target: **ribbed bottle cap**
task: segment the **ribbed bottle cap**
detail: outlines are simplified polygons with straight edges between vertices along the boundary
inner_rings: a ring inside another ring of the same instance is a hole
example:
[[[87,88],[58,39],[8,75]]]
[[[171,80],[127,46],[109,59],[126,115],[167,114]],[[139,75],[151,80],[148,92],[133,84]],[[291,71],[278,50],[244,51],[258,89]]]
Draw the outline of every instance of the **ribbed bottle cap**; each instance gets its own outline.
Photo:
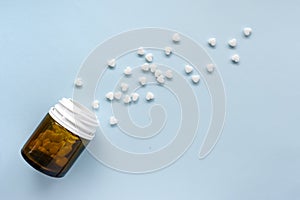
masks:
[[[95,135],[96,129],[99,126],[97,118],[94,113],[84,106],[76,102],[71,99],[64,98],[58,101],[60,102],[57,104],[49,110],[49,115],[56,121],[61,125],[71,132],[83,138],[88,140],[92,140]]]

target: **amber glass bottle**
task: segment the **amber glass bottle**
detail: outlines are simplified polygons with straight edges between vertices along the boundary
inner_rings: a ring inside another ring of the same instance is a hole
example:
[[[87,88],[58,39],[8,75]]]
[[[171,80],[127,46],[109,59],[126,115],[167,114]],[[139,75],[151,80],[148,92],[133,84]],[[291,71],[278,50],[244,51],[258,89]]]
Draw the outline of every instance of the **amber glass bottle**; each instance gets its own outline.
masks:
[[[83,106],[69,99],[64,98],[57,104],[53,107],[41,122],[29,139],[22,148],[21,153],[24,159],[33,167],[39,171],[50,176],[57,177],[63,177],[71,167],[75,161],[77,159],[88,143],[94,136],[98,123],[97,119],[93,113]]]

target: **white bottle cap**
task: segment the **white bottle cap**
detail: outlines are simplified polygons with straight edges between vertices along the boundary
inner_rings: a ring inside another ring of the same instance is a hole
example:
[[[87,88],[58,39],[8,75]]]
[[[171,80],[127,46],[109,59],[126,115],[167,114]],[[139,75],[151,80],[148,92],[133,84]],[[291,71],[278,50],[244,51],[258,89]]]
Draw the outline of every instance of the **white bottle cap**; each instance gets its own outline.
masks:
[[[92,140],[94,138],[96,130],[99,124],[97,118],[94,113],[84,106],[76,102],[71,99],[64,98],[58,101],[60,102],[57,104],[49,110],[49,115],[57,122],[62,126],[74,134],[78,136],[88,140]]]

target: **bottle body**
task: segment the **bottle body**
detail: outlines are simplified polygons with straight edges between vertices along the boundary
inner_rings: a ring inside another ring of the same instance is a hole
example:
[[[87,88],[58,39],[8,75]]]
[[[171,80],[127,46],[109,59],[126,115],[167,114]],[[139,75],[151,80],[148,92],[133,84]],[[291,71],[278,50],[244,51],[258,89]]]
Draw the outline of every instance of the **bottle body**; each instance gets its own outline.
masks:
[[[23,158],[33,167],[41,172],[54,177],[63,177],[70,168],[81,153],[85,149],[85,145],[87,145],[88,141],[72,133],[65,128],[54,120],[48,113],[29,139],[24,146],[21,151]]]
[[[33,167],[44,174],[54,177],[63,177],[68,171],[93,137],[99,122],[93,112],[80,104],[70,99],[63,98],[59,103],[52,107],[25,144],[21,150],[21,153],[24,159]]]

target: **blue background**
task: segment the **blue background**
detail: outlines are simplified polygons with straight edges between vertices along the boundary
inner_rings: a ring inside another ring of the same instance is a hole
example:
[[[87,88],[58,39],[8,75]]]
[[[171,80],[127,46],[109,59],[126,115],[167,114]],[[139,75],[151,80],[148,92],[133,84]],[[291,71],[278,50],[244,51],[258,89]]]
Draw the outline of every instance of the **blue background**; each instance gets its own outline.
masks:
[[[1,199],[160,199],[204,199],[208,200],[257,199],[300,199],[300,137],[299,133],[300,105],[300,90],[299,81],[300,67],[299,51],[300,47],[299,4],[296,0],[284,1],[239,1],[235,0],[221,1],[211,0],[195,1],[112,1],[82,1],[30,1],[0,0],[0,79],[1,91],[0,106],[0,191]],[[27,165],[20,155],[20,149],[31,133],[50,107],[62,97],[71,96],[73,91],[73,81],[82,62],[95,46],[111,36],[127,30],[149,26],[170,28],[186,34],[204,46],[219,67],[223,77],[227,96],[227,118],[222,137],[213,152],[205,160],[198,160],[197,155],[201,141],[198,137],[184,156],[171,166],[155,173],[136,175],[117,172],[101,164],[85,151],[65,178],[59,179],[49,178],[37,172]],[[226,41],[234,36],[240,41],[236,50],[230,50],[226,45]],[[248,39],[242,39],[241,31],[244,26],[253,27],[253,35]],[[206,40],[212,36],[218,38],[218,46],[214,49],[207,47]],[[228,58],[235,52],[240,53],[241,61],[239,65],[233,65]]]

